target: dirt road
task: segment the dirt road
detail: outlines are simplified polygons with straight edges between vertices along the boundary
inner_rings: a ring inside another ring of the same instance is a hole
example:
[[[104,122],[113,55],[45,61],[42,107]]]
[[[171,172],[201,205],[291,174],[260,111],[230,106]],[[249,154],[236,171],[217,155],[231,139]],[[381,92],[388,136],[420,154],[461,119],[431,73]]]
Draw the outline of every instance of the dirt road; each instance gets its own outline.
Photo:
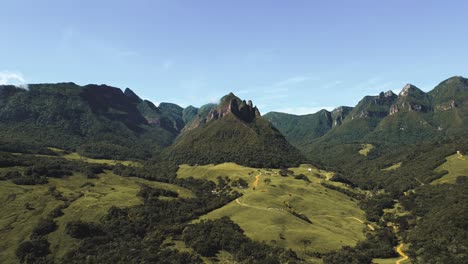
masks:
[[[396,264],[401,264],[401,263],[409,258],[402,250],[402,249],[404,245],[402,242],[397,248],[397,250],[398,254],[402,257],[400,259],[396,261]]]

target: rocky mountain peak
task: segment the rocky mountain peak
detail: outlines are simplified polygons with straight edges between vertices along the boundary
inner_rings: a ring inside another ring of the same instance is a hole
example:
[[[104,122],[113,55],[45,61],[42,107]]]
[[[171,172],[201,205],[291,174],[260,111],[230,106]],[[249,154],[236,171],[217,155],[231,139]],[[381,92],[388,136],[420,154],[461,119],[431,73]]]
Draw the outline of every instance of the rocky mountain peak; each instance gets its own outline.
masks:
[[[394,94],[392,90],[390,90],[384,93],[384,95],[385,98],[391,98],[396,96],[395,92]]]
[[[124,92],[124,95],[135,101],[140,102],[143,100],[130,89],[131,88],[126,88]]]
[[[245,122],[252,122],[256,117],[260,116],[259,110],[253,104],[251,100],[247,101],[239,99],[239,98],[232,93],[232,92],[222,97],[218,106],[213,108],[208,114],[207,121],[215,120],[223,117],[229,114],[233,114],[240,119]]]
[[[399,94],[399,96],[407,96],[413,92],[414,91],[420,91],[420,89],[415,86],[411,84],[406,84],[403,88]]]

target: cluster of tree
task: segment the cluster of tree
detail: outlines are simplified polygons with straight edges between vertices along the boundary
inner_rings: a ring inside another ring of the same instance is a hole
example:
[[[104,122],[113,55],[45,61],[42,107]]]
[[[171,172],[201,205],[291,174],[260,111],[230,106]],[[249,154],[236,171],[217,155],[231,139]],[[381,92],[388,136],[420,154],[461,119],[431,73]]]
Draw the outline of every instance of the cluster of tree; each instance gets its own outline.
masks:
[[[410,245],[408,253],[412,259],[419,263],[453,263],[455,264],[468,262],[468,195],[468,176],[458,177],[455,184],[426,185],[421,187],[415,192],[401,198],[400,201],[406,210],[410,211],[413,217],[401,220],[411,221],[416,220],[414,224],[408,223],[400,225],[401,232],[405,241]]]
[[[307,182],[310,182],[309,178],[305,175],[303,174],[298,174],[300,175],[295,175],[294,178],[299,180],[303,180]]]
[[[178,193],[174,191],[169,190],[152,188],[146,185],[142,184],[141,186],[140,184],[140,190],[137,196],[141,196],[145,201],[146,202],[150,202],[153,200],[157,199],[161,196],[176,198],[178,197]]]
[[[294,216],[310,224],[312,224],[312,221],[304,214],[296,211],[290,208],[289,208],[288,212],[292,214]]]
[[[17,140],[6,140],[2,138],[1,140],[0,138],[0,151],[14,153],[40,154],[41,155],[49,155],[54,156],[58,154],[50,149],[39,144],[35,144],[34,142],[25,142]]]
[[[405,191],[416,188],[423,183],[429,183],[438,178],[443,176],[444,172],[435,172],[434,169],[444,163],[446,157],[454,153],[458,150],[468,149],[468,140],[464,139],[458,139],[456,144],[449,140],[442,142],[435,142],[424,144],[412,144],[404,145],[391,143],[373,142],[374,147],[370,153],[366,156],[357,153],[362,147],[362,143],[358,142],[339,145],[325,145],[321,146],[325,151],[315,153],[311,158],[313,163],[324,170],[335,171],[339,173],[339,181],[354,185],[366,190],[383,189],[393,197],[397,198]],[[393,170],[382,170],[388,167],[399,162],[403,162],[400,168]]]
[[[244,179],[240,178],[235,180],[234,179],[231,183],[231,186],[241,188],[243,189],[248,187],[249,186],[247,182]]]
[[[353,198],[357,200],[361,200],[365,198],[365,194],[360,193],[344,188],[330,184],[324,181],[320,183],[322,184],[321,185],[329,189],[337,191]]]
[[[29,185],[44,184],[48,183],[48,179],[45,177],[36,174],[32,175],[31,174],[27,175],[22,173],[18,171],[9,171],[8,173],[7,171],[3,177],[6,180],[10,180],[14,183],[18,185]]]
[[[53,260],[47,256],[51,253],[50,248],[50,244],[47,239],[46,235],[55,231],[58,227],[57,223],[54,221],[52,215],[47,218],[41,218],[34,228],[30,236],[30,240],[25,241],[19,244],[16,250],[16,255],[21,263],[29,264],[44,263],[53,263]]]
[[[360,201],[360,208],[366,212],[366,216],[367,220],[374,222],[379,222],[381,217],[384,213],[384,209],[393,207],[394,203],[394,199],[387,194],[383,193],[379,194],[376,194],[366,198]]]
[[[372,258],[364,252],[360,250],[348,246],[344,246],[343,248],[337,251],[333,251],[329,253],[322,256],[323,262],[326,264],[339,264],[343,263],[350,264],[372,264]]]
[[[74,238],[79,239],[81,239],[89,237],[99,236],[104,235],[103,231],[101,230],[99,226],[92,223],[87,223],[80,220],[75,220],[77,221],[72,221],[67,223],[65,229],[67,234]]]
[[[227,217],[225,217],[215,220],[206,220],[199,223],[190,225],[184,229],[182,237],[185,243],[196,251],[200,255],[206,257],[214,257],[219,251],[223,250],[231,253],[236,261],[241,262],[273,264],[276,263],[293,263],[297,258],[294,252],[274,247],[269,246],[263,243],[255,242],[246,237],[241,228]]]
[[[94,164],[78,161],[69,160],[59,157],[45,157],[30,155],[12,155],[8,153],[0,153],[0,168],[24,167],[23,171],[16,170],[9,171],[0,176],[2,179],[10,180],[14,183],[20,185],[26,185],[45,184],[48,182],[48,178],[61,178],[71,175],[75,172],[81,173],[90,178],[96,178],[98,173],[102,173],[104,169],[110,169],[110,166],[103,164]]]
[[[113,167],[113,173],[120,176],[129,177],[136,177],[145,179],[149,180],[165,182],[177,182],[176,178],[177,174],[178,167],[176,163],[170,161],[158,160],[149,160],[151,161],[144,162],[142,167],[125,166],[121,164],[118,164]]]
[[[355,247],[345,246],[342,249],[323,254],[316,253],[315,256],[323,259],[324,263],[329,264],[339,264],[343,263],[350,264],[356,264],[361,263],[368,264],[373,263],[372,258],[392,258],[398,256],[398,255],[394,248],[398,244],[398,240],[390,227],[377,228],[373,233],[367,233],[365,241],[360,241]]]
[[[55,231],[58,228],[57,223],[52,219],[54,218],[45,218],[40,220],[33,230],[31,236],[32,239],[42,237],[50,233]]]
[[[281,168],[283,169],[280,169],[279,174],[280,176],[287,177],[289,175],[293,175],[294,173],[293,171],[285,168]]]
[[[356,185],[354,183],[349,180],[345,178],[339,173],[335,173],[330,179],[330,181],[339,182],[343,183],[352,187],[356,187]]]
[[[135,262],[140,263],[202,263],[200,256],[196,253],[184,253],[173,248],[165,242],[167,239],[182,240],[191,220],[195,219],[230,202],[240,195],[236,192],[228,192],[212,193],[216,189],[225,190],[229,184],[221,176],[218,185],[212,182],[199,180],[192,178],[184,179],[164,178],[168,181],[190,189],[197,197],[187,199],[177,198],[177,194],[170,191],[161,190],[142,185],[139,193],[144,199],[144,204],[128,208],[111,208],[99,224],[76,222],[67,223],[66,229],[68,234],[81,240],[79,247],[68,254],[63,261],[69,263],[80,263],[88,261],[95,263]],[[227,240],[236,241],[237,233],[222,232]],[[137,170],[143,177],[157,178],[157,176],[150,177],[145,170]],[[203,237],[207,243],[216,243],[215,237]],[[177,199],[158,199],[162,196],[170,196]],[[269,247],[262,247],[254,250],[269,250]]]
[[[50,243],[44,238],[40,238],[21,243],[16,250],[16,255],[19,259],[21,263],[29,264],[44,263],[50,263],[47,257],[48,254],[50,254],[50,248],[49,250]]]

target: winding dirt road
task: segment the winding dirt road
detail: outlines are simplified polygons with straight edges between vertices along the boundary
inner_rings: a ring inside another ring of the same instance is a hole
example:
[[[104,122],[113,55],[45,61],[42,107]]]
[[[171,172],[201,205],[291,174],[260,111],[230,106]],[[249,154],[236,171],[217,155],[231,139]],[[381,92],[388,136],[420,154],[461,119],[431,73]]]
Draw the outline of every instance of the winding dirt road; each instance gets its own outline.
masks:
[[[258,175],[257,174],[256,179],[253,183],[253,189],[255,190],[257,187],[260,179],[260,175]]]
[[[361,224],[365,224],[366,223],[362,220],[355,217],[347,217],[353,219],[361,223]],[[375,231],[375,229],[372,225],[368,224],[367,225],[367,226],[370,230]]]
[[[396,261],[396,264],[401,264],[401,263],[409,258],[402,250],[402,249],[404,245],[402,242],[397,248],[397,250],[398,254],[402,257],[400,259]]]

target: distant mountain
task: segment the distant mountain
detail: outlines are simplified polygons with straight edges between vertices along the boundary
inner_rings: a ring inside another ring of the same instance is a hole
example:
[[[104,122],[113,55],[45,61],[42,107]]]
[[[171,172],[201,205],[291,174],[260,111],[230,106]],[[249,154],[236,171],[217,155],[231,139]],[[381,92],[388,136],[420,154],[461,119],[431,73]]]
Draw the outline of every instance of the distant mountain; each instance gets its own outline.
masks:
[[[314,114],[303,115],[301,116],[276,112],[267,113],[264,117],[274,125],[280,132],[284,134],[290,143],[299,148],[304,144],[310,143],[324,135],[334,127],[340,125],[352,109],[351,107],[340,107],[330,112],[326,110],[322,110]]]
[[[184,111],[182,113],[182,118],[185,124],[191,123],[196,116],[197,116],[199,109],[191,105],[182,110]]]
[[[37,145],[45,147],[54,147],[78,151],[89,156],[113,158],[141,158],[151,156],[171,144],[182,126],[181,110],[165,106],[161,109],[155,106],[151,102],[141,99],[128,88],[123,93],[120,89],[104,85],[93,85],[79,86],[73,83],[59,83],[57,84],[35,84],[29,85],[29,91],[11,86],[0,86],[0,128],[2,132],[1,146],[6,147],[13,145]]]
[[[169,103],[162,103],[157,107],[151,102],[147,100],[143,100],[139,97],[131,90],[127,87],[124,93],[131,101],[137,104],[137,107],[140,112],[145,118],[150,125],[157,126],[169,131],[173,134],[178,134],[182,130],[185,125],[185,123],[182,117],[183,113],[183,108],[175,104]]]
[[[461,136],[467,127],[468,121],[467,113],[468,103],[468,80],[462,77],[453,77],[442,82],[430,92],[426,93],[415,86],[410,84],[405,85],[398,96],[391,91],[383,92],[376,96],[366,96],[353,108],[338,108],[330,113],[324,109],[314,114],[299,116],[272,112],[265,115],[268,120],[279,129],[291,143],[299,148],[310,157],[317,154],[317,149],[323,149],[324,144],[328,145],[342,144],[381,143],[410,143],[415,144],[419,142],[434,141],[440,140],[448,136]],[[333,113],[341,112],[339,119],[333,119]]]
[[[299,164],[304,159],[297,149],[290,145],[281,133],[260,115],[259,110],[249,101],[241,100],[231,93],[222,98],[219,104],[212,104],[202,107],[198,110],[197,115],[182,133],[174,144],[168,150],[169,156],[179,163],[200,164],[231,162],[256,167],[284,167]]]
[[[253,166],[282,166],[303,159],[296,149],[300,149],[307,157],[320,163],[326,163],[338,146],[349,145],[355,149],[364,144],[385,145],[418,144],[444,141],[448,138],[465,137],[468,121],[468,80],[462,77],[452,77],[442,82],[427,94],[412,84],[405,85],[398,95],[390,91],[373,96],[366,96],[354,107],[339,107],[331,112],[323,110],[313,114],[300,116],[274,112],[269,113],[262,117],[251,101],[242,100],[231,93],[223,97],[218,104],[208,104],[198,108],[191,106],[184,108],[172,103],[162,103],[157,106],[147,100],[143,100],[129,88],[124,91],[114,87],[103,85],[93,85],[79,86],[73,83],[43,84],[31,84],[29,90],[7,85],[0,86],[0,127],[2,134],[0,149],[30,149],[37,147],[56,147],[77,151],[88,156],[114,158],[141,158],[157,155],[170,146],[166,153],[179,162],[200,163],[213,163],[231,161]]]

